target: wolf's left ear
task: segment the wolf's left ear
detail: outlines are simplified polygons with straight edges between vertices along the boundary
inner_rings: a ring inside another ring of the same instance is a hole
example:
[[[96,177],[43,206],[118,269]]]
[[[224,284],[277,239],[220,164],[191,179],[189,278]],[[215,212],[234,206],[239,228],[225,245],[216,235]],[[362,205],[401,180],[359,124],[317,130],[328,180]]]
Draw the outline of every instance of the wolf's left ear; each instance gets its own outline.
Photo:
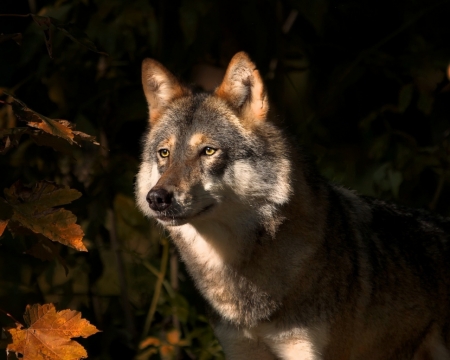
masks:
[[[150,114],[150,122],[152,126],[157,121],[171,101],[188,93],[188,90],[183,87],[172,73],[169,71],[161,64],[155,60],[147,58],[142,62],[142,82],[145,95],[149,106]]]
[[[252,122],[265,120],[269,109],[268,100],[262,79],[259,72],[256,67],[245,52],[239,52],[231,59],[224,78],[220,86],[216,89],[215,94],[226,101],[247,121]]]

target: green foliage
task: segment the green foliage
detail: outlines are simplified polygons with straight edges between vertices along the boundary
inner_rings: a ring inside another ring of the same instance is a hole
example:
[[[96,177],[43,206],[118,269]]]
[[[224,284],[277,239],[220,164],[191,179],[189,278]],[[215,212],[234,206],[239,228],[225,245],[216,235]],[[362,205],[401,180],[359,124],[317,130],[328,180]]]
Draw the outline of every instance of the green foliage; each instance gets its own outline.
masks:
[[[60,308],[76,308],[103,332],[84,342],[90,359],[149,358],[211,359],[223,356],[205,317],[204,306],[160,228],[142,217],[134,205],[133,184],[139,161],[140,139],[147,126],[147,110],[140,83],[140,64],[145,57],[154,57],[186,81],[210,90],[217,86],[233,53],[245,49],[260,69],[268,87],[276,122],[293,134],[315,156],[321,172],[331,180],[370,195],[417,207],[427,208],[448,216],[450,211],[449,171],[450,167],[449,72],[450,50],[446,44],[450,34],[447,17],[450,7],[447,1],[415,2],[403,0],[397,2],[269,0],[227,1],[182,0],[176,1],[138,0],[43,0],[32,16],[17,4],[8,9],[0,9],[0,14],[23,14],[23,17],[0,17],[0,101],[0,164],[0,186],[10,188],[19,178],[23,184],[35,184],[44,180],[79,191],[83,196],[67,206],[82,227],[87,252],[80,253],[45,238],[2,232],[0,257],[0,307],[19,318],[27,303],[57,302]],[[11,205],[0,199],[0,229],[12,216]],[[101,145],[93,144],[93,134]],[[39,260],[27,254],[40,254]]]

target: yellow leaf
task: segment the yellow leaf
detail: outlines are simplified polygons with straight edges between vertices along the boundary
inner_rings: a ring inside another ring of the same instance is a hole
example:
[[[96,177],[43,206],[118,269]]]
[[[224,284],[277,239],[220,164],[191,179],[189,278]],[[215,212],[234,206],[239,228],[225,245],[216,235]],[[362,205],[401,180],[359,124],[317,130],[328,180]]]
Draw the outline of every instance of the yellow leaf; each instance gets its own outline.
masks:
[[[166,337],[168,342],[173,345],[177,345],[179,343],[180,339],[180,333],[178,330],[174,329],[168,332],[167,331]]]
[[[81,317],[81,313],[77,311],[67,310],[56,312],[55,308],[53,304],[48,304],[42,305],[36,304],[31,306],[27,305],[24,317],[26,323],[28,327],[24,328],[20,325],[6,330],[12,335],[12,343],[7,345],[7,350],[16,352],[23,355],[23,360],[78,360],[87,357],[87,352],[80,344],[70,339],[73,337],[87,337],[98,332],[97,328]]]

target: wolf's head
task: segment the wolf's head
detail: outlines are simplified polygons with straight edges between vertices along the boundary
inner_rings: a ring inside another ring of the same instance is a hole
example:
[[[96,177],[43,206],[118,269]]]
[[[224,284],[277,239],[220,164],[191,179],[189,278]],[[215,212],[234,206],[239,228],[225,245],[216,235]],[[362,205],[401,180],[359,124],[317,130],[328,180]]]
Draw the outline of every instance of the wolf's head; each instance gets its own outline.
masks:
[[[258,70],[246,54],[242,52],[235,55],[229,65],[222,83],[212,94],[192,92],[180,84],[174,76],[157,61],[150,59],[144,60],[142,70],[143,87],[149,107],[150,130],[145,136],[141,167],[137,177],[136,190],[137,203],[144,214],[157,219],[163,224],[172,226],[206,220],[212,216],[225,216],[230,209],[236,214],[258,213],[267,216],[277,207],[288,200],[291,191],[290,174],[289,148],[279,130],[267,121],[268,101],[264,85]]]

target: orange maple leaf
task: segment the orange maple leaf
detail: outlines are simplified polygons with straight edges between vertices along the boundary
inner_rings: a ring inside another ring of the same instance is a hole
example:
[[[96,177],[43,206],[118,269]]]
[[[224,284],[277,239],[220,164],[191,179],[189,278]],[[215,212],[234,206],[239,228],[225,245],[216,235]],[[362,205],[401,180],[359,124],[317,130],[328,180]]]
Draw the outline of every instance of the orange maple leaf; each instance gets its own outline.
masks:
[[[57,312],[53,304],[45,304],[43,305],[35,304],[31,306],[27,305],[24,317],[27,326],[25,329],[21,324],[17,324],[15,328],[7,329],[12,338],[12,343],[7,345],[7,351],[11,351],[22,354],[22,360],[79,360],[87,357],[87,352],[82,346],[71,338],[80,336],[85,338],[98,332],[97,328],[86,320],[81,318],[81,313],[73,310],[64,310]]]

